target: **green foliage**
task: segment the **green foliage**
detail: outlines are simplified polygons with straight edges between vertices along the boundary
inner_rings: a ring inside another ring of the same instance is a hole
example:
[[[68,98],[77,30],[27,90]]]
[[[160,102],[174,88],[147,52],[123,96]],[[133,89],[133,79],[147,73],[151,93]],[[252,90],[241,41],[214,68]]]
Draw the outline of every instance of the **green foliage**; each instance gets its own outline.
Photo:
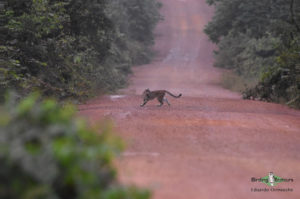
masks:
[[[300,107],[300,53],[300,42],[299,38],[292,41],[294,42],[287,48],[280,49],[280,54],[277,58],[275,65],[267,71],[268,72],[263,73],[263,77],[260,83],[255,87],[245,92],[246,95],[250,96],[254,96],[263,100],[274,101],[280,103],[285,103],[293,107],[298,108]]]
[[[252,79],[258,79],[262,72],[266,71],[270,65],[274,65],[276,58],[276,49],[280,42],[280,39],[270,36],[270,35],[262,37],[258,39],[252,38],[246,34],[240,34],[236,36],[229,34],[222,39],[219,43],[219,51],[215,55],[216,60],[215,62],[215,66],[229,69],[233,69],[237,74],[245,78]]]
[[[246,89],[243,97],[248,98],[279,102],[299,107],[299,89],[300,87],[298,77],[299,73],[297,68],[299,64],[299,48],[300,28],[299,24],[300,16],[300,2],[293,0],[269,0],[255,1],[233,0],[207,0],[208,4],[215,6],[216,11],[212,21],[207,24],[205,31],[211,40],[219,46],[218,51],[215,52],[216,61],[215,66],[231,69],[237,74],[248,81],[250,78],[255,82],[259,82],[255,87]]]
[[[152,53],[150,48],[154,43],[154,29],[157,23],[162,19],[158,9],[162,6],[155,0],[126,0],[128,1],[120,0],[111,0],[106,10],[106,14],[113,23],[116,29],[116,34],[112,46],[111,51],[111,55],[118,55],[116,56],[112,56],[113,60],[111,58],[110,60],[115,62],[119,65],[121,65],[125,62],[129,62],[129,64],[141,64],[146,63],[150,61],[152,57]]]
[[[56,199],[60,198],[64,199],[89,198],[114,199],[145,199],[149,198],[149,192],[144,190],[140,190],[134,187],[125,187],[118,183],[116,179],[116,172],[112,165],[112,161],[114,157],[124,147],[119,138],[113,136],[111,124],[102,123],[100,131],[89,127],[81,120],[74,118],[75,112],[73,107],[68,105],[62,108],[54,100],[41,100],[37,94],[34,94],[17,103],[14,96],[10,97],[7,101],[5,109],[1,111],[0,124],[0,198],[12,199],[19,198],[30,199],[47,198]]]
[[[13,88],[24,94],[39,89],[43,95],[61,98],[73,97],[77,98],[89,96],[92,92],[108,92],[125,86],[127,75],[131,72],[131,65],[146,63],[151,59],[151,46],[154,40],[153,30],[160,18],[159,9],[160,5],[155,0],[139,1],[133,1],[79,0],[6,0],[4,9],[0,9],[0,90],[2,94],[6,89]]]
[[[247,34],[252,38],[259,38],[267,34],[271,31],[275,33],[275,29],[279,29],[278,35],[282,33],[282,27],[277,26],[279,22],[290,24],[288,21],[290,17],[290,1],[282,0],[267,0],[257,1],[235,0],[224,0],[212,1],[210,0],[209,3],[214,5],[216,10],[212,21],[207,24],[205,31],[213,42],[218,43],[222,37],[232,33],[235,36],[240,33]]]

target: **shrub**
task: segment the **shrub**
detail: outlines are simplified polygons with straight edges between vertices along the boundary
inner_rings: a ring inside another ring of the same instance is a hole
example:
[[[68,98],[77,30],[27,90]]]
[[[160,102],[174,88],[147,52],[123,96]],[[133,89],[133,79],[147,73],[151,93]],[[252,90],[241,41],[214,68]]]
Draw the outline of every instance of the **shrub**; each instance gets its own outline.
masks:
[[[0,122],[0,198],[11,199],[21,198],[28,199],[48,198],[51,199],[87,199],[91,198],[116,199],[144,199],[149,198],[149,192],[145,190],[140,190],[134,187],[130,187],[122,186],[117,180],[116,170],[112,167],[112,161],[115,155],[122,149],[123,145],[120,139],[112,135],[112,131],[111,124],[102,123],[100,134],[96,129],[87,127],[85,122],[74,117],[75,112],[73,106],[67,105],[62,108],[53,100],[40,100],[39,95],[34,94],[17,103],[15,95],[11,95],[1,113]]]

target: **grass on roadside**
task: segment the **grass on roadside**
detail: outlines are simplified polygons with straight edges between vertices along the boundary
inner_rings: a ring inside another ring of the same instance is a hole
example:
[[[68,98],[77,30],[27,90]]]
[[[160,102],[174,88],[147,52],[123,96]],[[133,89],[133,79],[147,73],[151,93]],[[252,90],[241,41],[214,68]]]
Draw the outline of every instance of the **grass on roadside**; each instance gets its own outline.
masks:
[[[258,80],[254,79],[248,79],[240,76],[231,71],[227,71],[223,73],[221,79],[221,86],[225,88],[236,92],[240,92],[240,93],[244,91],[248,88],[252,88],[253,87],[257,84]]]

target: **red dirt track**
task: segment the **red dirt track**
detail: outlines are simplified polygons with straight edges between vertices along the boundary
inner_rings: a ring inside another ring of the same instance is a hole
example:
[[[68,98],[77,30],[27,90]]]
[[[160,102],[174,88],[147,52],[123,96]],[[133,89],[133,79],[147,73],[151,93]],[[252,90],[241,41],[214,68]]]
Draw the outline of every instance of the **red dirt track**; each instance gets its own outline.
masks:
[[[117,164],[119,169],[121,181],[152,189],[154,199],[251,199],[255,198],[290,199],[300,199],[300,112],[281,105],[254,101],[242,100],[240,95],[224,89],[219,85],[221,70],[214,68],[212,54],[214,47],[203,32],[203,28],[211,18],[213,11],[205,4],[205,0],[161,0],[164,5],[162,12],[165,18],[158,26],[156,31],[157,35],[155,49],[158,53],[156,60],[148,65],[136,67],[131,79],[129,88],[122,91],[120,96],[106,96],[95,99],[86,104],[79,107],[81,115],[88,118],[92,122],[96,122],[105,117],[110,117],[115,121],[119,134],[128,142],[128,148],[119,159]],[[158,101],[150,101],[144,108],[138,107],[142,103],[141,94],[145,88],[156,89],[165,89],[175,94],[183,93],[182,97],[178,99],[167,97],[172,106],[156,107]],[[293,192],[251,192],[251,188],[271,188],[259,182],[251,182],[252,176],[257,178],[266,176],[271,171],[283,178],[293,178],[294,182],[279,183],[275,188],[292,188]]]

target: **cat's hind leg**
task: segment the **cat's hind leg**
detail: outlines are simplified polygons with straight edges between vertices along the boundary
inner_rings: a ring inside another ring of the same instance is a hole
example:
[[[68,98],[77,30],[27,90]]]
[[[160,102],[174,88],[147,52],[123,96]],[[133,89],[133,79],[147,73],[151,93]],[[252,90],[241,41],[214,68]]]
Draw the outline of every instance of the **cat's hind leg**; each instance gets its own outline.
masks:
[[[170,105],[170,104],[167,99],[166,96],[163,100],[168,104],[169,107]]]

